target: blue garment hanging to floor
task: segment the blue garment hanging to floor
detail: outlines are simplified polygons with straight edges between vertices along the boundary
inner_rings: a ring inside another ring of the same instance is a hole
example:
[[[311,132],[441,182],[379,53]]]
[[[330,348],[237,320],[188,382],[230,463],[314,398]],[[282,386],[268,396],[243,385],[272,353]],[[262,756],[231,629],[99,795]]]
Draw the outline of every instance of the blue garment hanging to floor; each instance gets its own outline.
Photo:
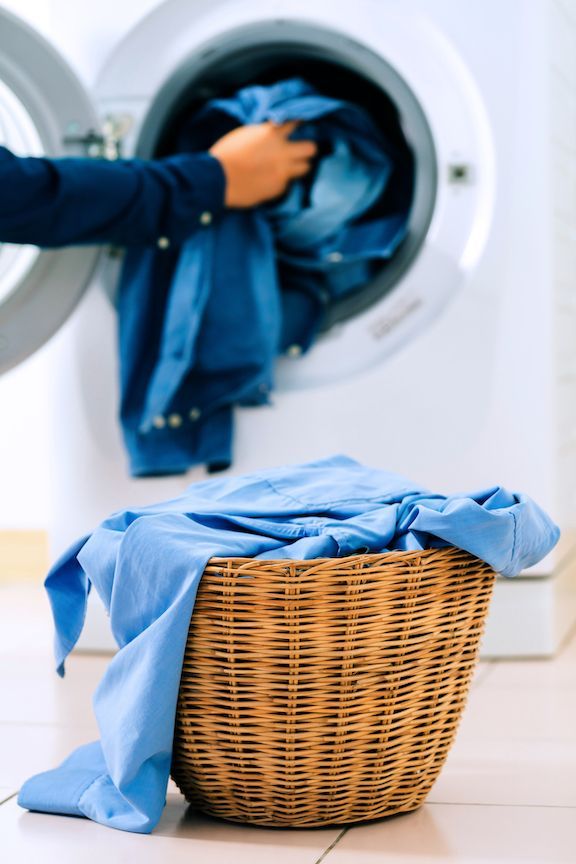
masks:
[[[102,741],[79,747],[59,768],[31,777],[20,790],[18,803],[27,809],[82,816],[122,830],[146,833],[152,830],[162,814],[170,768],[174,722],[184,649],[198,585],[207,561],[213,556],[302,559],[345,556],[357,551],[414,550],[452,545],[468,551],[509,577],[538,562],[557,543],[559,529],[530,498],[496,487],[469,495],[447,497],[433,494],[395,474],[368,468],[346,457],[336,456],[313,463],[270,470],[235,478],[213,480],[192,485],[181,497],[157,505],[115,513],[90,535],[82,539],[57,562],[45,580],[56,624],[56,657],[59,674],[63,674],[65,660],[82,632],[89,586],[93,585],[109,611],[111,628],[120,649],[111,662],[93,699]]]
[[[406,234],[408,212],[388,212],[378,205],[395,167],[383,137],[361,107],[320,95],[299,78],[269,86],[245,88],[229,99],[211,101],[180,132],[176,147],[184,151],[203,150],[239,124],[301,120],[292,138],[317,140],[320,154],[310,175],[294,182],[282,200],[248,210],[228,210],[203,228],[195,231],[180,249],[140,249],[127,252],[119,292],[122,423],[133,475],[184,473],[191,465],[204,462],[226,466],[231,462],[233,405],[265,405],[273,388],[275,357],[294,343],[305,352],[318,333],[327,307],[335,300],[354,292],[370,281],[380,264],[392,255]]]

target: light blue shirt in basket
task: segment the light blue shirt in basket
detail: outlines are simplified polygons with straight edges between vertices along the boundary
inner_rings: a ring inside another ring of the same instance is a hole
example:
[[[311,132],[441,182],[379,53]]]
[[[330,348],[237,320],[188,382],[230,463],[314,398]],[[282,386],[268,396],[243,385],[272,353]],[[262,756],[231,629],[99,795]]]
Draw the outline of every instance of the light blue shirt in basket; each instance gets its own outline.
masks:
[[[110,624],[119,648],[95,694],[94,705],[102,740],[78,748],[59,768],[32,777],[24,785],[17,800],[25,808],[53,813],[82,815],[109,826],[133,832],[151,832],[162,814],[170,768],[174,721],[184,649],[198,584],[207,561],[213,556],[304,559],[389,550],[413,550],[450,545],[462,548],[488,562],[497,571],[510,577],[541,559],[557,543],[559,529],[530,498],[497,487],[468,495],[448,497],[432,494],[399,476],[365,467],[343,455],[312,463],[275,469],[231,479],[216,479],[192,485],[181,497],[153,506],[115,513],[65,554],[50,571],[46,583],[56,626],[56,657],[59,674],[64,675],[64,660],[75,645],[83,626],[88,592],[93,585],[110,613]]]

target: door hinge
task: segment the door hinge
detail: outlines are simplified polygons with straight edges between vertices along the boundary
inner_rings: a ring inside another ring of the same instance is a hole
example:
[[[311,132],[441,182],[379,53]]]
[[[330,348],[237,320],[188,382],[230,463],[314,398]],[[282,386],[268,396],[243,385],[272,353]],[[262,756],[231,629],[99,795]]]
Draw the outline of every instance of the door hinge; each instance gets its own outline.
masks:
[[[119,115],[109,115],[104,118],[100,132],[90,128],[85,134],[76,134],[74,127],[71,127],[69,133],[64,136],[63,143],[67,145],[72,145],[82,148],[85,155],[94,158],[102,158],[110,160],[121,158],[123,141],[133,125],[132,115],[124,114]]]

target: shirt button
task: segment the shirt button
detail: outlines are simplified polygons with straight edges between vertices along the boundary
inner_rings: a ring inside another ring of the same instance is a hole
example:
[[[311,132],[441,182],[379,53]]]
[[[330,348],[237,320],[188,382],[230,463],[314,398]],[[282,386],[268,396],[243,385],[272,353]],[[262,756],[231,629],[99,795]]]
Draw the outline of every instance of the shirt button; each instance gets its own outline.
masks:
[[[157,246],[161,249],[165,249],[169,248],[170,244],[170,241],[168,237],[163,236],[157,239]]]
[[[166,423],[165,418],[160,415],[156,415],[152,420],[152,425],[157,429],[162,429],[165,427]]]
[[[206,226],[212,223],[212,213],[208,211],[204,211],[200,216],[199,220],[202,225]]]
[[[179,428],[182,424],[182,418],[180,414],[174,414],[169,415],[168,419],[168,423],[171,428]]]
[[[200,418],[201,414],[201,412],[199,408],[192,408],[189,412],[189,417],[192,422],[196,421]]]
[[[299,344],[294,344],[289,346],[286,352],[288,356],[293,357],[299,357],[302,353],[302,348]]]
[[[335,263],[340,262],[343,260],[343,256],[341,252],[335,251],[330,253],[326,256],[326,260],[332,263]]]

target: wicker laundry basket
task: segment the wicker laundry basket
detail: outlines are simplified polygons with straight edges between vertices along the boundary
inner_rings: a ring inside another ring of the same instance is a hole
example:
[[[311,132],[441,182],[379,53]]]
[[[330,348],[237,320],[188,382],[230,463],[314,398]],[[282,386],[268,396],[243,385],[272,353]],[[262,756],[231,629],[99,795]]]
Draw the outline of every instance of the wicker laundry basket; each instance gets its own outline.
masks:
[[[463,711],[495,576],[486,564],[459,550],[445,549],[302,561],[237,559],[211,559],[201,582],[187,642],[177,709],[172,774],[188,801],[207,813],[229,820],[269,826],[314,826],[353,823],[413,810],[422,804],[445,760]]]

